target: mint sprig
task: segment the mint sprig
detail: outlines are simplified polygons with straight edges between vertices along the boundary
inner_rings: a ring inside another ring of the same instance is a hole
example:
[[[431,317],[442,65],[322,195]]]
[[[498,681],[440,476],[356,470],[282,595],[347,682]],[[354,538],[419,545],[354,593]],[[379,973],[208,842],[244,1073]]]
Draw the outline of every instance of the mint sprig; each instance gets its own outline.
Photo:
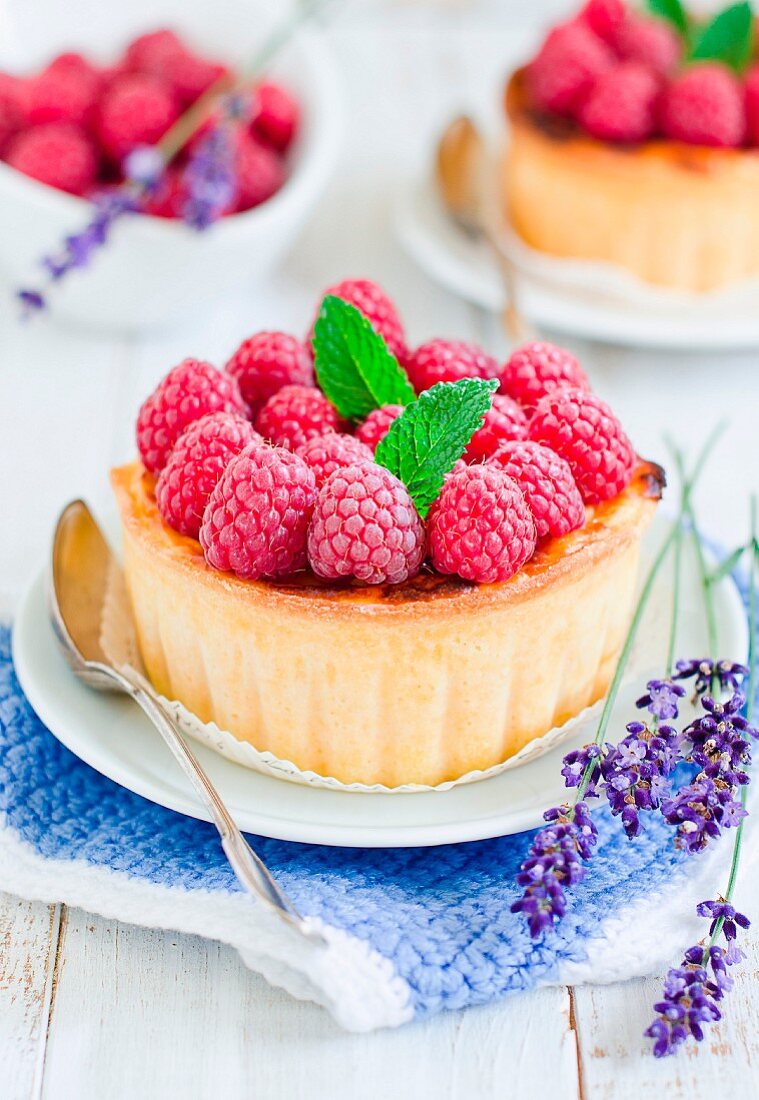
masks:
[[[415,400],[415,392],[405,372],[382,338],[362,313],[354,306],[335,296],[329,295],[324,298],[314,329],[313,344],[316,376],[321,389],[343,418],[353,420],[363,419],[373,410],[385,404],[407,405]]]
[[[743,70],[749,62],[753,52],[754,24],[752,9],[750,3],[742,2],[728,7],[719,13],[708,23],[694,32],[689,56],[690,60],[697,61],[711,60],[720,61],[739,72]]]
[[[648,0],[647,6],[651,13],[671,23],[680,34],[684,35],[688,32],[689,22],[688,16],[680,0]]]
[[[442,490],[444,478],[464,452],[473,434],[480,426],[492,402],[492,394],[498,387],[498,381],[467,378],[453,383],[439,382],[426,391],[397,418],[376,448],[375,460],[404,482],[421,517],[425,518],[431,505]]]

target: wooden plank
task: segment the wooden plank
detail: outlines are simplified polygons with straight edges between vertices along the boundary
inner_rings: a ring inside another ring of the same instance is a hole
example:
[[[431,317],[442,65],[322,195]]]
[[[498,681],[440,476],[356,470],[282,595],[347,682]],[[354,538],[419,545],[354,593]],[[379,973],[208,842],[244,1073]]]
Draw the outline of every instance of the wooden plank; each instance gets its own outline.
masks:
[[[234,950],[193,937],[140,929],[71,910],[69,916],[48,1040],[42,1096],[55,1100],[63,1096],[107,1096],[111,1100],[141,1096],[226,1097],[275,1097],[279,1100],[341,1100],[361,1095],[362,1100],[385,1100],[386,1096],[494,1100],[516,1085],[521,1099],[554,1093],[568,1100],[578,1100],[576,1047],[566,990],[548,989],[491,1007],[446,1015],[392,1032],[350,1036],[338,1028],[323,1009],[293,1000],[245,969]]]
[[[690,1043],[675,1056],[660,1060],[652,1058],[650,1041],[642,1035],[653,1016],[652,1004],[661,997],[662,978],[639,980],[608,986],[584,986],[574,990],[575,1015],[582,1052],[582,1074],[585,1087],[584,1100],[616,1100],[620,1097],[634,1097],[638,1100],[684,1100],[695,1097],[739,1095],[755,1077],[759,1056],[759,1002],[755,996],[759,967],[759,937],[749,932],[745,947],[748,958],[734,970],[735,987],[722,1003],[724,1020],[707,1028],[705,1040],[701,1044]]]
[[[45,1042],[49,1007],[53,991],[54,958],[59,935],[59,907],[26,901],[7,894],[0,894],[0,1064],[2,1068],[2,1083],[0,1093],[7,1100],[25,1099],[36,1094]]]

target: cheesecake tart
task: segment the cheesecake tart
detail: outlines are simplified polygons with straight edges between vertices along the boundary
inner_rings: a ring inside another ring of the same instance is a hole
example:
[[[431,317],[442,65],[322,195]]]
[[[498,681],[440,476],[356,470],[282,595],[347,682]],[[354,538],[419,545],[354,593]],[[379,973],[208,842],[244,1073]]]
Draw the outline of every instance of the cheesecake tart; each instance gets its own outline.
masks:
[[[191,358],[174,367],[142,405],[136,422],[139,459],[111,473],[124,533],[124,571],[142,662],[152,684],[163,696],[255,749],[342,784],[435,786],[501,764],[605,695],[631,616],[641,540],[662,492],[662,470],[639,459],[614,412],[595,394],[579,362],[568,351],[540,341],[523,346],[502,365],[484,350],[462,341],[434,340],[410,351],[396,309],[375,284],[351,280],[324,296],[311,336],[313,361],[305,344],[284,333],[259,333],[244,342],[223,370]]]
[[[601,262],[616,265],[647,283],[686,292],[712,291],[759,275],[759,150],[697,146],[661,139],[634,145],[607,143],[590,136],[570,120],[549,116],[529,102],[523,68],[511,76],[504,96],[509,135],[501,177],[503,210],[515,233],[532,249],[560,258]]]
[[[307,572],[285,581],[244,580],[216,571],[206,563],[199,543],[168,528],[157,511],[154,480],[138,462],[114,470],[112,476],[124,532],[124,568],[144,665],[155,688],[168,699],[178,700],[201,719],[300,767],[341,781],[394,786],[409,783],[435,785],[507,760],[532,740],[564,722],[605,695],[628,624],[634,597],[641,540],[662,490],[659,468],[642,463],[625,492],[595,508],[582,528],[543,546],[515,576],[505,583],[481,585],[425,571],[400,585],[331,584]]]
[[[590,0],[573,19],[552,29],[533,60],[509,76],[503,98],[509,137],[500,172],[501,208],[519,238],[534,250],[558,258],[611,264],[651,285],[689,293],[712,292],[759,276],[759,66],[751,62],[751,26],[746,24],[745,60],[739,64],[743,44],[721,31],[722,57],[705,27],[700,51],[698,23],[692,16],[688,35],[668,22],[641,14],[619,0]]]

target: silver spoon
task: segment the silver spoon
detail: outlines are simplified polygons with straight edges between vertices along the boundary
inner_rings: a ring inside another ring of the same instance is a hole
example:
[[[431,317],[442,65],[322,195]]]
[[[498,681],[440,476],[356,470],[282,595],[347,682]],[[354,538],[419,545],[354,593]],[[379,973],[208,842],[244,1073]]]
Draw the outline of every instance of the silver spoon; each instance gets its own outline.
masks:
[[[489,199],[488,178],[493,169],[488,156],[485,140],[473,120],[466,115],[454,119],[446,128],[440,138],[436,149],[435,176],[439,192],[448,213],[460,228],[471,237],[481,239],[488,244],[496,262],[504,285],[506,301],[502,314],[503,323],[508,336],[516,345],[535,338],[535,331],[524,318],[519,308],[517,279],[513,263],[504,250],[500,238],[500,227]]]
[[[309,940],[324,945],[326,941],[318,930],[311,928],[276,883],[265,865],[247,843],[208,776],[189,747],[171,715],[166,711],[150,685],[127,668],[116,669],[102,648],[100,637],[102,614],[108,586],[119,567],[88,507],[82,500],[75,500],[64,509],[57,523],[53,542],[50,583],[48,588],[49,612],[56,638],[75,675],[92,689],[126,694],[139,705],[161,735],[189,779],[219,832],[223,849],[240,883],[258,901]]]

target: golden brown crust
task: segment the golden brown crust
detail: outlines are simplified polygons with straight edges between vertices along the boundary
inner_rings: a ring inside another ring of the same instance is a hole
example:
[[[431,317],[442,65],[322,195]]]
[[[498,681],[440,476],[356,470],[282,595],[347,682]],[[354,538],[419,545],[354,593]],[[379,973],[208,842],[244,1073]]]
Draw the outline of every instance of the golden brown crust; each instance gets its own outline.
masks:
[[[307,571],[282,581],[253,581],[218,572],[205,562],[199,542],[171,530],[162,520],[156,506],[153,477],[137,462],[112,470],[111,478],[123,521],[132,535],[198,583],[212,588],[221,586],[246,602],[292,607],[300,615],[310,607],[333,616],[355,609],[385,617],[412,613],[423,604],[425,612],[470,609],[475,612],[495,603],[500,606],[524,601],[571,573],[575,577],[594,568],[598,562],[620,551],[647,524],[665,483],[662,468],[646,461],[639,465],[629,487],[616,498],[589,510],[584,527],[560,539],[545,540],[518,574],[505,583],[481,585],[425,571],[404,584],[367,586],[351,582],[327,582]]]

